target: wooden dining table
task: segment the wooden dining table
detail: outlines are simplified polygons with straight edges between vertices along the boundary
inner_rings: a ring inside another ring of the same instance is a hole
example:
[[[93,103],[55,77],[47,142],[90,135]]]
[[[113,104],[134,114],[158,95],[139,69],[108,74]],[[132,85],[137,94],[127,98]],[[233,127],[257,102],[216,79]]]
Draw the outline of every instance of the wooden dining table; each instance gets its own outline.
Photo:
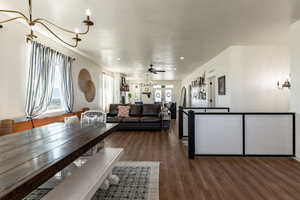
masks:
[[[111,133],[115,130],[118,124],[109,123],[103,124],[98,123],[93,125],[81,124],[80,123],[67,126],[63,123],[56,123],[22,132],[0,137],[0,200],[15,200],[22,199],[63,169],[100,142]]]

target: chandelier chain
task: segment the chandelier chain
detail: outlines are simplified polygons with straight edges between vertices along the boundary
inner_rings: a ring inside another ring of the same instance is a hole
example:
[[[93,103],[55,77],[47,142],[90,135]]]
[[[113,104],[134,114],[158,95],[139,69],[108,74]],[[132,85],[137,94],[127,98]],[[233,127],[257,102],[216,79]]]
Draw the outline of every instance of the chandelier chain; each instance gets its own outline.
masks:
[[[44,28],[51,34],[60,41],[65,44],[72,47],[76,48],[81,40],[81,38],[79,38],[79,35],[83,35],[87,34],[90,30],[90,26],[93,26],[94,24],[90,19],[90,14],[87,14],[87,18],[82,22],[87,26],[86,31],[82,32],[78,32],[69,30],[50,21],[44,18],[39,18],[33,19],[33,9],[32,0],[28,0],[29,13],[29,17],[26,16],[26,15],[19,11],[15,10],[0,10],[0,12],[17,14],[18,16],[11,18],[6,20],[0,21],[0,28],[3,28],[3,24],[9,22],[21,19],[24,19],[29,26],[31,27],[30,34],[27,35],[27,41],[33,40],[37,38],[38,37],[34,35],[33,27],[37,24],[41,25]],[[67,42],[63,39],[48,26],[56,27],[54,28],[58,29],[63,32],[75,35],[75,37],[71,38],[76,42],[73,44]]]

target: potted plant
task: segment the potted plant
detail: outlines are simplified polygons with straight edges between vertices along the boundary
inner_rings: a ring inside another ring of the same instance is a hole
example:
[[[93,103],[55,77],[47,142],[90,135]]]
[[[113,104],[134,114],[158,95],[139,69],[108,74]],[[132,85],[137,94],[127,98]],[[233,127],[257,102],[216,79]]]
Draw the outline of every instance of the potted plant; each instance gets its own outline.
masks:
[[[128,94],[129,103],[131,104],[131,101],[132,95],[133,94],[129,93]]]

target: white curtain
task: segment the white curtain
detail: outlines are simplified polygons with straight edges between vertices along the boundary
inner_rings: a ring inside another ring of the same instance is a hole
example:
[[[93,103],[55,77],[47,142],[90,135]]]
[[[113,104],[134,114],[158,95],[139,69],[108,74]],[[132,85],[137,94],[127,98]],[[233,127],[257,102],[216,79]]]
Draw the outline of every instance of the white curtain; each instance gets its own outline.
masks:
[[[64,105],[67,112],[71,112],[73,108],[73,88],[71,72],[71,58],[67,57],[62,54],[40,44],[34,41],[31,44],[30,56],[29,73],[27,84],[27,89],[26,102],[25,109],[26,117],[30,119],[34,118],[42,114],[47,111],[47,109],[51,102],[54,84],[55,68],[57,66],[60,68],[62,85],[61,83],[62,91],[62,101]]]
[[[72,74],[72,58],[69,57],[62,54],[60,54],[60,63],[59,67],[61,75],[61,85],[62,103],[63,107],[65,111],[65,112],[70,113],[73,111],[74,97],[73,81]]]
[[[121,78],[121,74],[116,72],[115,74],[114,72],[114,97],[113,102],[117,104],[120,103],[120,88]]]
[[[113,77],[110,76],[106,74],[103,74],[103,106],[103,110],[106,112],[108,112],[109,108],[109,105],[114,103],[114,81]]]
[[[30,59],[29,74],[27,84],[27,93],[26,100],[25,111],[27,118],[31,119],[40,115],[46,111],[51,101],[53,88],[54,84],[54,77],[55,67],[58,63],[58,53],[36,42],[32,42],[31,47]]]

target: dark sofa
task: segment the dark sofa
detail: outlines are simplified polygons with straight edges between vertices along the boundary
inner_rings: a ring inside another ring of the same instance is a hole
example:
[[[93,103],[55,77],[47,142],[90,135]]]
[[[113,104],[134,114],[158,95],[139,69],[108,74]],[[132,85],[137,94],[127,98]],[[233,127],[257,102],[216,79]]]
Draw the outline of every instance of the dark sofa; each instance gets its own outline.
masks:
[[[125,118],[120,118],[117,116],[118,112],[118,106],[123,104],[111,104],[109,109],[109,113],[107,113],[107,122],[110,123],[120,123],[119,128],[119,130],[161,130],[162,128],[161,107],[161,105],[157,104],[144,104],[140,105],[134,104],[126,105],[131,107],[130,108],[130,112],[129,117]]]

